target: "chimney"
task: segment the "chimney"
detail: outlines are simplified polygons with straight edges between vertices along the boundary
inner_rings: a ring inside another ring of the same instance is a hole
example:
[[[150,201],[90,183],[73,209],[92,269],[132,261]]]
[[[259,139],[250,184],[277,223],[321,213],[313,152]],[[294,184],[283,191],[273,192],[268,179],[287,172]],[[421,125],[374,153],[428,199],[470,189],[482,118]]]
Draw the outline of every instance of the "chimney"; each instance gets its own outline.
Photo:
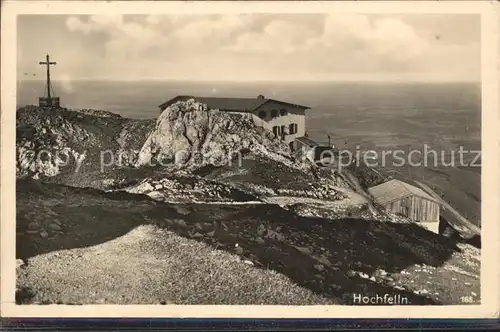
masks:
[[[258,99],[265,99],[265,96],[260,94],[260,95],[257,96]]]

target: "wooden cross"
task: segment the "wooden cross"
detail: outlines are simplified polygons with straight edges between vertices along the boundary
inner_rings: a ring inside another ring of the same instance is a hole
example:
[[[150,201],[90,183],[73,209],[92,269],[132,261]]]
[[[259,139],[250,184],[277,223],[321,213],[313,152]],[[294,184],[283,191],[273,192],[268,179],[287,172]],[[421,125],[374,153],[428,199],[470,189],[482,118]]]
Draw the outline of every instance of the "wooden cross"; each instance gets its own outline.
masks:
[[[51,93],[50,89],[51,85],[50,80],[50,65],[55,65],[58,63],[54,62],[50,62],[49,56],[47,53],[46,57],[46,61],[44,62],[39,62],[40,65],[46,65],[47,79],[47,95],[49,102],[51,99]]]

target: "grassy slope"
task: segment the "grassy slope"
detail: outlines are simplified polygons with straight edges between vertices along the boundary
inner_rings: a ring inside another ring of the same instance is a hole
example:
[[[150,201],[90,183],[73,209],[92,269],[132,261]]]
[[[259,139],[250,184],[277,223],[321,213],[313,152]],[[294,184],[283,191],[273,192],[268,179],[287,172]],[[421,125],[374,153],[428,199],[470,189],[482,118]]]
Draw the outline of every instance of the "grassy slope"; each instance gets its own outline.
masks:
[[[352,304],[352,294],[400,294],[408,297],[412,304],[437,303],[460,303],[461,297],[476,294],[474,300],[479,302],[478,249],[449,241],[411,224],[386,224],[353,216],[339,219],[306,218],[271,204],[223,205],[197,204],[173,205],[156,202],[144,196],[122,193],[105,194],[97,190],[66,187],[18,180],[17,233],[17,255],[28,263],[18,271],[19,299],[26,301],[91,303],[97,301],[127,303],[133,301],[191,303],[269,303],[279,304],[338,303]],[[237,261],[233,255],[215,252],[210,248],[221,249],[254,263],[253,267]],[[149,271],[147,279],[139,271]],[[123,286],[140,285],[130,290]],[[226,297],[224,289],[233,289]],[[307,290],[318,294],[313,296]]]
[[[196,304],[323,304],[332,303],[304,288],[298,286],[284,276],[273,271],[256,269],[243,261],[237,256],[218,250],[199,242],[181,237],[165,229],[150,225],[135,228],[125,235],[111,241],[92,247],[51,252],[31,259],[26,267],[20,272],[18,283],[24,287],[24,295],[30,302],[41,303],[68,303],[77,304],[100,303],[123,304],[177,304],[181,303]]]

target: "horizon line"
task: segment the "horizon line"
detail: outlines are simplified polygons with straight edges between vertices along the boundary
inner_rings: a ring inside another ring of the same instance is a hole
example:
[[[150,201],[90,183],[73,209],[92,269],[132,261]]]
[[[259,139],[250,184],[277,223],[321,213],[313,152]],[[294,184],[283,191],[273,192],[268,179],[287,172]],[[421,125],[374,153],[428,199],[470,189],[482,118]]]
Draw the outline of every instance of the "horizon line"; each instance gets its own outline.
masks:
[[[125,83],[130,82],[175,82],[198,83],[282,83],[355,83],[426,83],[430,84],[441,83],[481,83],[481,79],[458,79],[454,80],[436,79],[422,80],[424,79],[339,79],[315,79],[293,80],[269,80],[265,79],[257,80],[241,80],[219,79],[191,79],[169,78],[146,78],[128,79],[106,78],[89,78],[61,79],[52,78],[51,81],[56,82],[78,82],[83,81],[92,82],[121,82]],[[34,78],[25,79],[17,77],[16,82],[39,81],[44,83],[45,79]]]

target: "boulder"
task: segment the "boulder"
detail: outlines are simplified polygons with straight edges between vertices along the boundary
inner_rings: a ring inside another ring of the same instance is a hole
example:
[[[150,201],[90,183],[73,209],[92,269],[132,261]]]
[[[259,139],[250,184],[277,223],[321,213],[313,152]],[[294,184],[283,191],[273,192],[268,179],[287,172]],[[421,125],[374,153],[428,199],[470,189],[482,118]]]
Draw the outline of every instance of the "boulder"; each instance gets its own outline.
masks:
[[[257,229],[257,234],[260,236],[264,235],[264,234],[266,231],[266,227],[262,224],[260,224]]]
[[[306,255],[310,255],[312,253],[310,249],[306,247],[302,247],[294,246],[294,248],[295,248],[302,253]]]
[[[16,268],[20,268],[21,267],[25,264],[23,260],[21,259],[16,259]]]
[[[52,223],[50,225],[49,223],[49,228],[55,231],[60,231],[62,229],[61,226],[57,225],[59,224]]]
[[[38,223],[39,222],[33,221],[28,224],[28,229],[31,230],[35,230],[40,228],[42,226]]]
[[[187,227],[187,223],[184,220],[180,219],[174,219],[173,222],[174,223],[177,225],[181,226],[182,227]]]
[[[180,205],[172,205],[172,208],[176,210],[176,212],[182,215],[189,215],[191,213],[190,209],[184,206]]]
[[[261,237],[257,237],[256,239],[255,237],[255,242],[259,244],[264,244],[265,242]]]
[[[266,234],[265,237],[271,239],[278,241],[285,241],[285,237],[282,234],[275,231],[269,229]]]
[[[159,165],[158,161],[166,159],[173,161],[167,166],[176,167],[192,166],[197,167],[211,164],[216,165],[229,164],[243,149],[250,149],[257,153],[266,155],[279,160],[291,162],[290,151],[287,145],[274,137],[270,131],[255,124],[251,114],[233,114],[216,110],[208,110],[206,106],[191,99],[186,101],[180,101],[166,108],[159,117],[153,130],[148,137],[140,150],[136,166],[142,166],[154,164]]]
[[[314,265],[314,268],[320,272],[324,271],[324,266],[321,264],[316,264],[318,265]]]

